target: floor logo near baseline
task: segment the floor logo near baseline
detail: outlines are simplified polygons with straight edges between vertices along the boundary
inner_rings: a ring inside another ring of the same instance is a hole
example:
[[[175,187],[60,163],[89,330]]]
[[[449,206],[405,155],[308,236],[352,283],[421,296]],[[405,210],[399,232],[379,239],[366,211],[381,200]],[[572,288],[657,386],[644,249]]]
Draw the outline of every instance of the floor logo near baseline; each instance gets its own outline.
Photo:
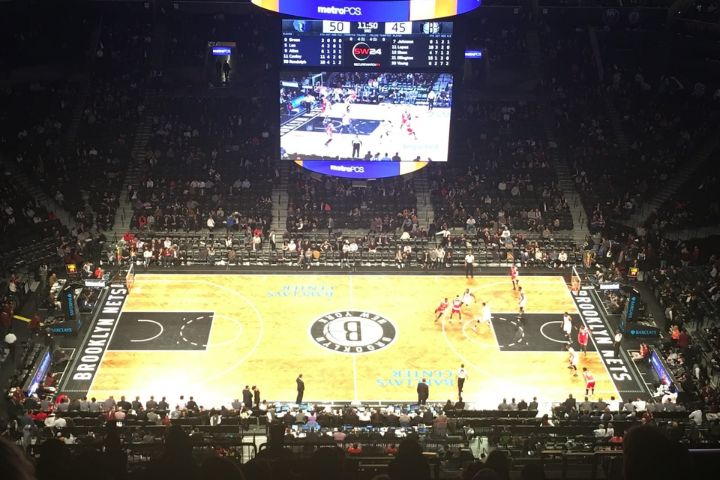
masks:
[[[572,293],[573,299],[583,321],[591,333],[591,336],[595,343],[599,354],[619,392],[636,391],[638,387],[638,382],[633,376],[633,371],[621,355],[616,357],[613,342],[614,333],[606,323],[600,313],[588,290],[582,290]]]

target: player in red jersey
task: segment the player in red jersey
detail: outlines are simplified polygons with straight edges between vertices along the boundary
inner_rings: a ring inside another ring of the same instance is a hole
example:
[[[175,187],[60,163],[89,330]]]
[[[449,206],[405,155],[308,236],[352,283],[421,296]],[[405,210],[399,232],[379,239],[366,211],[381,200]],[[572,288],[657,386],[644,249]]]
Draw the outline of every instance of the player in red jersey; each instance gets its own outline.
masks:
[[[410,123],[408,122],[406,125],[406,130],[408,134],[409,135],[413,136],[415,140],[417,140],[417,136]]]
[[[587,346],[589,338],[589,332],[584,325],[579,328],[577,339],[581,349],[586,356],[587,350]]]
[[[594,377],[590,371],[585,367],[583,369],[583,376],[586,386],[586,391],[585,395],[594,395],[595,381]]]
[[[452,319],[455,314],[457,313],[459,317],[460,320],[462,320],[462,316],[461,309],[463,302],[459,295],[457,295],[454,300],[453,299],[451,313],[449,319],[450,319],[450,323],[452,323]]]
[[[402,113],[400,127],[401,131],[410,121],[411,117],[410,113],[407,110]]]
[[[510,268],[510,274],[513,287],[513,290],[516,290],[519,285],[518,272],[517,268],[513,263]]]
[[[332,136],[335,129],[332,123],[330,122],[329,121],[325,127],[325,131],[328,137],[329,137],[327,141],[325,142],[325,146],[328,146],[332,140]]]
[[[435,323],[436,322],[441,318],[441,317],[444,313],[449,305],[449,303],[447,297],[438,305],[438,306],[435,311],[436,315]]]

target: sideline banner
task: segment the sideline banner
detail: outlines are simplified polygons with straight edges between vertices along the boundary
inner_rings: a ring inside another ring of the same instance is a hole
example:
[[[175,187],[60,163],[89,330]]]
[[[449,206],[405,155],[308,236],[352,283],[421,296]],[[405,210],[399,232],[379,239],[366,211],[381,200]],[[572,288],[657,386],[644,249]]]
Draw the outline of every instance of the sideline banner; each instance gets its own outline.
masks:
[[[648,393],[640,386],[644,383],[636,374],[637,370],[630,365],[627,356],[621,354],[616,356],[613,342],[614,332],[607,320],[601,313],[592,297],[590,290],[579,290],[571,294],[583,322],[590,332],[590,339],[594,343],[602,361],[623,400],[633,400],[640,394]]]
[[[123,286],[111,286],[97,316],[80,348],[76,353],[73,364],[66,374],[68,378],[65,382],[62,392],[87,393],[91,386],[98,368],[107,349],[122,311],[128,292],[127,288]]]

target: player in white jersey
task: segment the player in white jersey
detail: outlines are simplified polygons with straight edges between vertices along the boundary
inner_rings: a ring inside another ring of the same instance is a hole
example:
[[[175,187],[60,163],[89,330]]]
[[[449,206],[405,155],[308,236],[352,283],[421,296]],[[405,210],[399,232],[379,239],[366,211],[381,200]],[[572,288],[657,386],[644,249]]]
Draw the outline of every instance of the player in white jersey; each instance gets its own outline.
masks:
[[[488,323],[489,324],[491,322],[492,318],[491,310],[489,305],[487,302],[483,302],[482,307],[482,319],[483,321]]]
[[[481,323],[487,323],[489,326],[491,323],[492,316],[490,308],[487,302],[483,302],[481,310],[481,316],[477,318],[475,323],[473,326],[473,330],[477,330],[477,325]]]
[[[475,295],[468,290],[467,288],[463,294],[462,299],[463,305],[469,307],[467,308],[471,308],[472,305],[475,300]]]
[[[570,369],[574,377],[578,376],[578,368],[579,357],[577,353],[572,346],[568,346],[567,349],[569,355],[568,358],[569,366],[568,364],[568,369]]]
[[[526,297],[525,292],[524,292],[522,287],[518,287],[519,296],[518,297],[518,303],[520,316],[524,314],[527,300]]]
[[[393,121],[387,120],[383,120],[381,124],[380,129],[381,134],[379,138],[382,139],[386,137],[388,138],[391,136],[392,122]]]
[[[334,126],[332,122],[328,122],[325,126],[325,131],[328,138],[324,145],[327,146],[331,143],[333,139],[332,137],[335,130]]]
[[[571,339],[572,329],[572,321],[571,316],[567,313],[569,312],[565,312],[563,316],[563,320],[562,327],[564,333],[567,338],[569,344],[571,342],[570,337]]]

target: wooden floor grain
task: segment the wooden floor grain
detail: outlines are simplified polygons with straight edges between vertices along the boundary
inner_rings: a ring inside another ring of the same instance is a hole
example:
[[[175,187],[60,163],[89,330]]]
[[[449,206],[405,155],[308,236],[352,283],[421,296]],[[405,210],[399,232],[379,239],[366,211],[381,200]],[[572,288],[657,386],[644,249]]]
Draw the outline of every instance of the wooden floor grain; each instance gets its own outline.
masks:
[[[214,319],[206,351],[106,351],[89,395],[104,399],[108,394],[145,397],[166,395],[172,403],[181,395],[193,395],[204,406],[226,405],[239,396],[244,385],[257,385],[267,400],[291,400],[295,398],[295,377],[302,372],[306,383],[305,399],[310,401],[343,400],[414,400],[419,377],[428,377],[431,401],[443,402],[457,397],[455,373],[462,362],[468,370],[464,398],[478,406],[495,407],[504,396],[530,399],[535,396],[544,401],[565,399],[569,392],[580,398],[584,395],[583,377],[573,377],[567,368],[567,355],[563,352],[500,352],[491,326],[481,325],[476,332],[470,327],[479,313],[479,303],[488,300],[494,313],[517,313],[517,295],[507,277],[479,276],[469,280],[461,277],[330,275],[160,275],[138,274],[123,311],[213,311]],[[367,311],[390,319],[397,331],[396,341],[379,351],[361,354],[336,353],[321,346],[310,337],[310,324],[327,313],[346,310]],[[526,313],[557,313],[560,320],[563,311],[577,312],[561,276],[535,276],[520,279],[527,296]],[[479,302],[464,312],[463,323],[434,322],[434,309],[442,298],[460,294],[469,287]],[[596,398],[618,394],[596,352],[580,358],[580,369],[586,365],[597,379]]]

